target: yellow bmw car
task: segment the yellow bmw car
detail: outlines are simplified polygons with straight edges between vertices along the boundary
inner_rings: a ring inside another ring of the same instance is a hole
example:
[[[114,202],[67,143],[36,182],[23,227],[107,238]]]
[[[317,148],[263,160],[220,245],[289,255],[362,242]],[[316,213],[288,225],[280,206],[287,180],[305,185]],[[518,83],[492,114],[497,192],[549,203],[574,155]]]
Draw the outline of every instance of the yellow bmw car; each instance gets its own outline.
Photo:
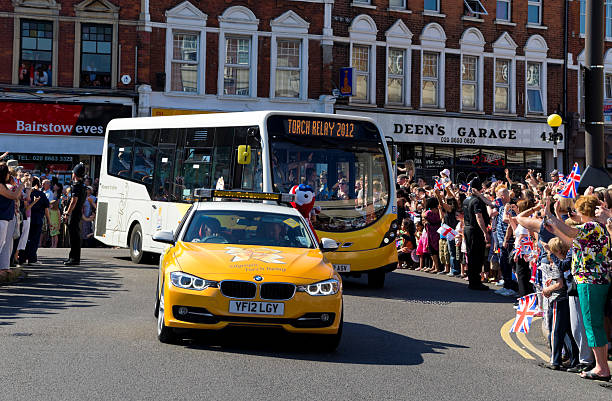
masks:
[[[337,249],[336,241],[324,238],[318,244],[308,224],[298,211],[290,207],[266,203],[227,201],[196,201],[186,214],[176,232],[160,231],[154,235],[154,240],[170,244],[160,259],[159,275],[156,308],[158,338],[163,343],[174,343],[177,339],[175,329],[192,329],[219,330],[233,325],[246,326],[276,326],[292,333],[305,333],[317,336],[316,344],[323,350],[334,350],[341,339],[343,320],[342,280],[323,254]],[[223,197],[234,198],[242,194],[251,199],[257,194],[207,190],[216,199]],[[281,194],[260,194],[280,198]]]

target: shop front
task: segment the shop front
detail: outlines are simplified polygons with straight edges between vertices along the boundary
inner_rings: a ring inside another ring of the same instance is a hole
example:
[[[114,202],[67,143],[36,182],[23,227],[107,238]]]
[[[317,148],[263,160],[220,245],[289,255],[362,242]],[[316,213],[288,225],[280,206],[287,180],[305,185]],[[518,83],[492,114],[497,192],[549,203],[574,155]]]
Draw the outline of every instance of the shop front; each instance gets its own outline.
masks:
[[[524,177],[528,169],[532,169],[543,174],[553,169],[553,144],[550,140],[552,132],[545,122],[538,121],[486,119],[482,115],[475,118],[465,118],[430,116],[425,115],[363,112],[351,110],[337,110],[338,114],[358,115],[374,119],[392,144],[396,145],[396,157],[399,168],[414,164],[416,177],[423,177],[429,185],[432,181],[431,176],[439,176],[441,170],[448,168],[451,172],[451,178],[456,182],[466,182],[477,174],[483,179],[503,178],[505,168],[509,169],[512,178]],[[557,146],[559,150],[558,157],[558,166],[563,164],[562,150],[564,145],[561,141]],[[558,131],[563,133],[563,128]]]
[[[88,174],[94,177],[98,176],[104,140],[105,129],[109,121],[115,118],[133,117],[131,98],[127,104],[117,103],[93,103],[25,102],[13,101],[0,103],[0,152],[9,151],[8,158],[17,160],[21,166],[35,174],[49,173],[58,176],[61,182],[69,181],[72,166],[80,161],[86,165]]]

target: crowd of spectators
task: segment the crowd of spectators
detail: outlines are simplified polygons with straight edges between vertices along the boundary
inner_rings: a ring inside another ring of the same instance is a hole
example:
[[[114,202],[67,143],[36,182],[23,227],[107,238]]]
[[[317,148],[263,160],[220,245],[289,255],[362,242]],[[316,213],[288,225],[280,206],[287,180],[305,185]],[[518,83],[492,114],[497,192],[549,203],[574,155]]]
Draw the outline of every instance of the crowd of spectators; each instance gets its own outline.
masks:
[[[443,274],[468,281],[469,290],[490,290],[489,283],[499,286],[495,293],[515,300],[515,309],[519,298],[535,293],[548,330],[551,349],[551,363],[541,364],[546,368],[580,373],[584,379],[610,380],[608,361],[612,347],[612,291],[610,286],[612,271],[612,187],[590,187],[576,198],[563,197],[561,193],[567,182],[554,170],[548,179],[530,170],[523,180],[512,180],[508,169],[503,180],[491,179],[483,182],[477,176],[468,183],[451,183],[449,170],[445,168],[428,186],[425,179],[406,174],[397,176],[397,200],[400,228],[397,233],[398,267],[434,274]]]
[[[62,185],[56,176],[48,173],[35,176],[24,170],[15,159],[0,163],[0,283],[15,275],[20,267],[40,264],[37,255],[38,247],[70,247],[70,239],[66,214],[71,198],[70,187]],[[83,179],[87,195],[82,207],[81,236],[82,246],[94,246],[94,223],[97,204],[97,182],[86,176]]]

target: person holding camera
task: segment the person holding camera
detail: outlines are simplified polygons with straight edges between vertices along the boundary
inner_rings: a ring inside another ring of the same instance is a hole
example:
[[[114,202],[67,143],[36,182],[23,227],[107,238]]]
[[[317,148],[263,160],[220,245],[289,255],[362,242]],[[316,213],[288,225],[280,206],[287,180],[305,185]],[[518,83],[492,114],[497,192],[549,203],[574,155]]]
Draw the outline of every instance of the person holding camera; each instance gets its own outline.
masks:
[[[70,190],[71,196],[70,203],[67,209],[63,214],[63,219],[67,222],[71,248],[68,259],[64,260],[64,265],[71,266],[80,264],[81,248],[81,220],[83,216],[83,206],[86,199],[86,191],[82,181],[85,174],[85,168],[83,164],[79,163],[74,167],[72,177],[73,183]]]
[[[7,272],[10,266],[10,259],[12,251],[13,239],[13,232],[15,227],[16,213],[15,203],[19,198],[24,187],[24,182],[16,185],[12,175],[14,171],[9,169],[8,164],[0,161],[0,272],[4,271]]]

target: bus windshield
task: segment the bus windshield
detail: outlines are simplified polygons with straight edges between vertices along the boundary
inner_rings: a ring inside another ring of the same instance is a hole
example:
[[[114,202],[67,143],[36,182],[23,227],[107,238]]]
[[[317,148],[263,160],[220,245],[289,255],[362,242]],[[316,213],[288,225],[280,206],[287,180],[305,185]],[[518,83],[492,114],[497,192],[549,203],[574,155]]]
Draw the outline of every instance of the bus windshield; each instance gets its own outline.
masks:
[[[315,192],[316,205],[320,207],[321,211],[313,222],[315,229],[330,232],[342,232],[360,229],[374,222],[384,214],[389,202],[389,176],[384,147],[379,132],[374,124],[365,121],[309,117],[298,117],[274,115],[269,117],[267,123],[268,135],[270,139],[273,189],[278,192],[287,192],[296,184],[309,184]]]

